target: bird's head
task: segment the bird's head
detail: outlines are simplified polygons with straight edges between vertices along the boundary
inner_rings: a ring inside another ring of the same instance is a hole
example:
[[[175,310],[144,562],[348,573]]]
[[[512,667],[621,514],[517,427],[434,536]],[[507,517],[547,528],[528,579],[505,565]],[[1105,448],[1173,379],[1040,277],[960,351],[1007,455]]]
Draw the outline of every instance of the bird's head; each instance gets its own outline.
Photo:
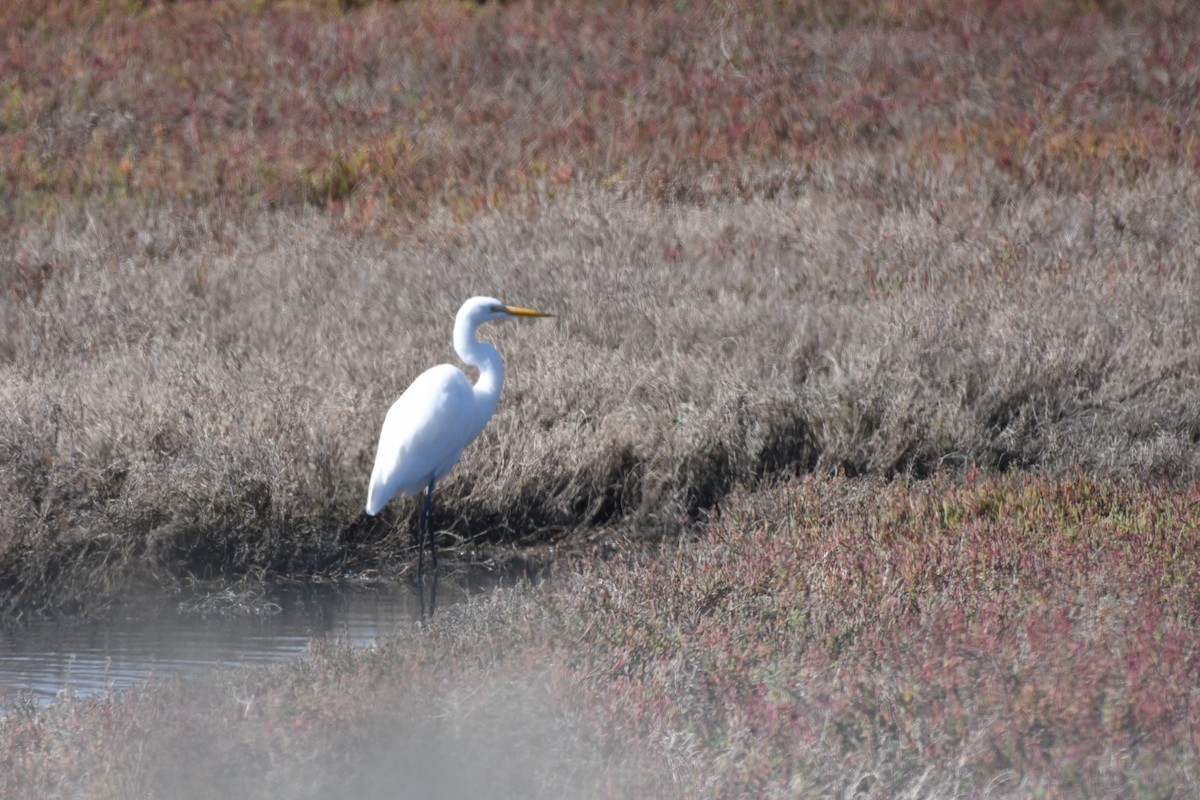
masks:
[[[523,307],[506,305],[496,298],[490,297],[473,297],[464,303],[457,315],[459,320],[467,321],[474,327],[485,322],[516,317],[552,317],[552,314]]]

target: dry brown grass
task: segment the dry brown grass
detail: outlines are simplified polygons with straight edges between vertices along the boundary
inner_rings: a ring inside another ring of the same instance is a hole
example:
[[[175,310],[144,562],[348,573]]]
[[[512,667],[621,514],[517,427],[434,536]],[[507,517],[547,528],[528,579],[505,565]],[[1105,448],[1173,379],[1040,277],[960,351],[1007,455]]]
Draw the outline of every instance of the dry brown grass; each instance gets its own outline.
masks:
[[[833,470],[890,475],[969,465],[1091,471],[1121,477],[1195,477],[1200,459],[1200,359],[1195,261],[1196,189],[1167,174],[1112,197],[1111,211],[1177,232],[1167,244],[1112,230],[1092,235],[1089,204],[1032,196],[998,213],[983,199],[947,197],[955,184],[931,181],[929,202],[953,209],[943,219],[848,201],[833,187],[792,199],[710,207],[656,207],[588,192],[561,201],[532,220],[489,215],[435,245],[394,247],[337,237],[319,220],[267,222],[228,254],[184,253],[156,265],[121,260],[79,268],[45,288],[38,303],[9,301],[5,392],[3,509],[8,553],[37,556],[50,544],[111,550],[175,574],[259,568],[281,573],[338,570],[359,544],[390,534],[357,518],[382,411],[420,369],[453,356],[447,337],[458,299],[482,291],[556,310],[560,318],[548,324],[495,326],[511,377],[497,417],[440,492],[439,518],[462,535],[516,537],[626,519],[670,521],[715,504],[727,489],[781,471]],[[853,163],[828,183],[843,186],[863,168]],[[76,247],[101,249],[83,234]]]
[[[1167,2],[1090,14],[1070,3],[979,5],[963,1],[913,16],[877,3],[862,17],[810,5],[729,7],[720,18],[649,6],[613,16],[602,6],[381,4],[350,12],[227,3],[211,13],[192,5],[98,12],[65,2],[10,22],[15,77],[3,86],[6,194],[0,268],[0,603],[5,613],[96,602],[134,581],[253,574],[334,574],[377,566],[405,546],[402,503],[377,523],[359,517],[375,436],[386,406],[423,367],[452,358],[449,320],[463,297],[484,292],[558,312],[555,323],[494,328],[511,376],[497,416],[439,493],[438,523],[466,540],[531,541],[598,526],[669,532],[735,487],[791,471],[916,476],[973,465],[1187,481],[1200,476],[1200,312],[1196,117],[1197,49],[1187,10]]]

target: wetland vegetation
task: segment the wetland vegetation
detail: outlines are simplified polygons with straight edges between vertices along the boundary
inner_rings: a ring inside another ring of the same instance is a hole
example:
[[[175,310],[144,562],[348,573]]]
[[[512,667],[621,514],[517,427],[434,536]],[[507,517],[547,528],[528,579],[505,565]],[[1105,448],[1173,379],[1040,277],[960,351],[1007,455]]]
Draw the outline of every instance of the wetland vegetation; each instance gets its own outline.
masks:
[[[415,504],[393,503],[377,521],[361,514],[377,432],[388,405],[421,369],[454,357],[448,331],[461,300],[482,292],[558,314],[551,324],[493,330],[509,375],[496,417],[440,488],[435,524],[459,563],[555,562],[548,581],[506,587],[368,649],[323,643],[291,665],[156,683],[109,697],[11,705],[0,723],[0,793],[7,797],[450,796],[1167,796],[1195,792],[1200,431],[1200,16],[1189,2],[998,2],[462,3],[91,3],[43,0],[4,7],[0,108],[0,616],[8,626],[38,615],[96,615],[132,591],[405,575]]]

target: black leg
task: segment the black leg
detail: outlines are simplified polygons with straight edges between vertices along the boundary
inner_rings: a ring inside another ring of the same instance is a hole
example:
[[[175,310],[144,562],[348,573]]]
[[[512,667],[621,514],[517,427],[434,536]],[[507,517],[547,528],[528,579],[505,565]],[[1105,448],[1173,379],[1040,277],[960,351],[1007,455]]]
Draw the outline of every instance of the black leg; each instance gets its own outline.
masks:
[[[427,500],[425,510],[427,536],[432,560],[433,574],[430,597],[429,609],[430,619],[434,615],[436,608],[436,597],[440,573],[435,535],[432,529],[432,499],[434,484],[432,480],[427,490]]]
[[[418,517],[415,533],[416,546],[418,555],[417,571],[415,585],[418,594],[420,610],[420,620],[424,624],[426,616],[424,600],[424,577],[423,572],[424,550],[424,512]]]
[[[438,567],[437,552],[433,533],[431,530],[429,534],[430,547],[433,557],[433,572],[430,596],[429,611],[430,619],[434,615],[436,608],[436,598],[440,571]]]
[[[436,605],[436,595],[438,576],[438,568],[437,553],[431,523],[432,501],[434,483],[432,479],[426,490],[421,516],[420,526],[423,531],[418,563],[418,581],[421,598],[421,618],[424,623],[426,619],[424,596],[423,561],[425,543],[427,542],[430,550],[433,564],[433,578],[431,590],[429,609],[429,617],[432,618]]]

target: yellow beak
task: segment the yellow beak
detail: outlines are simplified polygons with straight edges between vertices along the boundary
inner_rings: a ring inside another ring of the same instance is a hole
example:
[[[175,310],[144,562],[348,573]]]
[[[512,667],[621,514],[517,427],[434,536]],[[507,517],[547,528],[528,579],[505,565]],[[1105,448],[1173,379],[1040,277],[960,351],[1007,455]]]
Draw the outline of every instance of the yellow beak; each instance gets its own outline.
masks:
[[[521,307],[507,306],[502,306],[502,310],[506,313],[513,316],[530,317],[553,317],[553,314],[539,311],[533,309]]]

